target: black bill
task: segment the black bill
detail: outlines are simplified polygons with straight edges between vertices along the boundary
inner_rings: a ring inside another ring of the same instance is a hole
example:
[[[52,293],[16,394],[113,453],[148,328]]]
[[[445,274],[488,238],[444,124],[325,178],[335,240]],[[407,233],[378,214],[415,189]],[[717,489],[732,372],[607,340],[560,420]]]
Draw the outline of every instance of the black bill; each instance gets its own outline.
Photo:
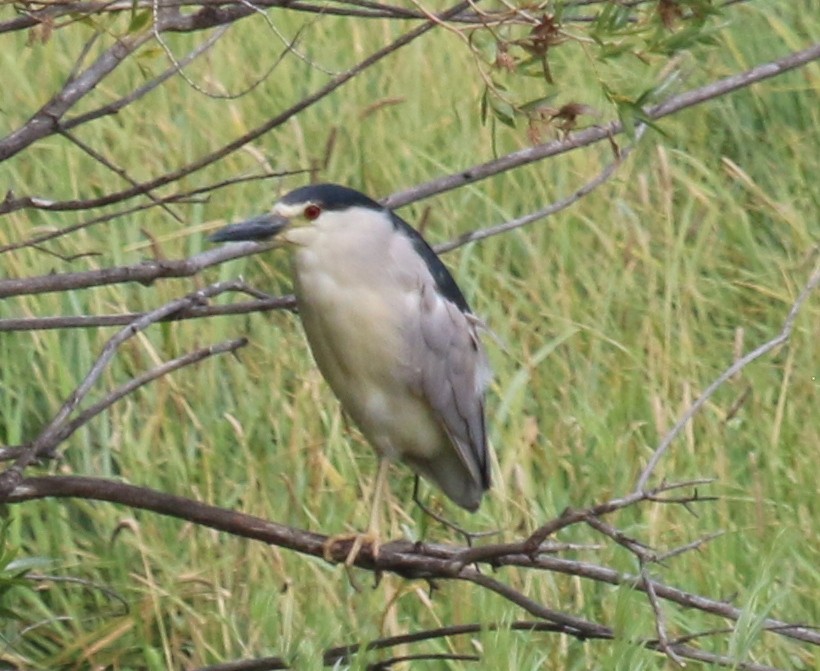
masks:
[[[283,230],[288,224],[288,220],[280,215],[271,213],[251,218],[239,223],[231,224],[217,231],[209,236],[208,240],[212,242],[255,241],[264,241],[273,237]]]

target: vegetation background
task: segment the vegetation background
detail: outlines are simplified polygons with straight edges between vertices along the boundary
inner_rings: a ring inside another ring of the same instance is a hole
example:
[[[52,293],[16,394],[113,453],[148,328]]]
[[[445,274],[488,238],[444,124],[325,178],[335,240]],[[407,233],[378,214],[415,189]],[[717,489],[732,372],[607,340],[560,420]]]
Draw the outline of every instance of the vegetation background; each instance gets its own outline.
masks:
[[[496,486],[477,515],[467,516],[425,490],[429,502],[472,529],[503,529],[503,538],[525,533],[570,506],[588,505],[629,491],[654,446],[698,394],[742,352],[775,336],[817,261],[820,160],[816,63],[665,119],[646,133],[614,178],[558,216],[462,248],[444,257],[474,308],[499,337],[489,345],[495,374],[487,412],[497,457]],[[366,573],[358,590],[339,566],[160,516],[87,500],[44,500],[3,508],[6,571],[0,586],[0,653],[7,669],[189,669],[231,660],[276,655],[318,669],[326,648],[455,623],[512,623],[523,613],[491,593],[453,581],[437,588],[388,574],[372,589]],[[166,359],[218,340],[246,335],[251,343],[236,357],[216,357],[161,379],[127,397],[71,437],[60,461],[40,469],[111,477],[332,534],[364,528],[376,459],[340,410],[312,362],[295,315],[275,312],[156,325],[125,344],[104,376],[99,393]],[[791,669],[820,669],[814,650],[760,631],[765,615],[811,624],[820,622],[820,504],[817,469],[820,440],[820,307],[815,294],[804,307],[788,345],[749,366],[715,395],[660,464],[666,479],[716,478],[703,492],[718,498],[688,514],[681,508],[646,506],[618,513],[617,525],[651,545],[674,547],[721,529],[724,535],[655,569],[660,578],[683,589],[733,601],[746,615],[734,625],[692,610],[668,609],[668,627],[678,635],[728,625],[729,635],[703,644],[740,659]],[[457,34],[439,28],[373,67],[290,122],[206,169],[211,182],[255,171],[312,169],[316,178],[350,185],[378,197],[532,143],[524,122],[508,129],[497,114],[482,122],[479,105],[485,88],[472,54]],[[399,34],[405,24],[272,10],[268,19],[238,22],[227,40],[185,71],[206,92],[236,93],[259,81],[253,92],[236,99],[214,99],[176,76],[136,107],[83,127],[81,137],[142,181],[215,149],[298,99]],[[427,661],[411,668],[661,669],[673,663],[627,640],[654,634],[654,615],[641,594],[567,576],[502,569],[518,588],[558,608],[609,622],[624,636],[617,642],[592,642],[508,629],[433,641],[405,651],[481,654],[481,662]],[[206,247],[205,234],[227,222],[263,211],[282,193],[308,179],[299,176],[241,183],[184,208],[183,224],[156,208],[82,230],[50,246],[68,261],[29,246],[1,256],[0,277],[21,277],[192,255]],[[93,363],[111,330],[68,329],[0,334],[0,444],[19,445],[36,434]],[[574,191],[611,160],[611,146],[602,144],[478,182],[399,211],[433,242],[525,214]],[[711,40],[677,56],[687,89],[783,55],[817,39],[820,21],[815,1],[757,1],[736,5],[716,20]],[[222,265],[193,278],[0,300],[0,317],[135,312],[150,309],[205,282],[238,277],[271,294],[290,290],[286,254],[273,252]],[[93,27],[79,23],[48,36],[12,32],[0,44],[2,135],[22,124],[62,79]],[[1,188],[71,199],[109,191],[121,179],[63,138],[52,137],[0,165]],[[615,117],[601,83],[635,97],[650,86],[669,62],[634,60],[592,64],[582,43],[571,41],[549,53],[559,92],[551,105],[581,102],[597,111],[593,124]],[[427,520],[411,502],[412,479],[406,468],[392,470],[385,536],[450,540],[452,533]],[[82,105],[97,105],[168,66],[166,54],[155,44],[113,73]],[[0,224],[0,245],[82,220],[82,215],[27,209],[7,214]],[[634,556],[609,546],[570,555],[634,572]],[[297,47],[266,77],[283,45],[272,27],[289,38],[302,31]],[[173,52],[187,53],[197,35],[166,35]],[[591,531],[573,527],[559,537],[566,542],[595,543]],[[498,78],[515,95],[526,95],[528,79]],[[385,654],[370,651],[352,659],[352,668],[364,668]],[[36,583],[19,580],[21,566],[41,576]]]

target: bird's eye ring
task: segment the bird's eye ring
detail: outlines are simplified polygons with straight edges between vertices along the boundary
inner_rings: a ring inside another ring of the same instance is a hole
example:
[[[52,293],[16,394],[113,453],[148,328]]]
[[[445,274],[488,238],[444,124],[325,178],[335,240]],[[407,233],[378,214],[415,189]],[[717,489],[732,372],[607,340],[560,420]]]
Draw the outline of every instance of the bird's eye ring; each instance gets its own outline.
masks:
[[[315,204],[309,204],[304,210],[304,216],[309,220],[314,220],[322,213],[321,207]]]

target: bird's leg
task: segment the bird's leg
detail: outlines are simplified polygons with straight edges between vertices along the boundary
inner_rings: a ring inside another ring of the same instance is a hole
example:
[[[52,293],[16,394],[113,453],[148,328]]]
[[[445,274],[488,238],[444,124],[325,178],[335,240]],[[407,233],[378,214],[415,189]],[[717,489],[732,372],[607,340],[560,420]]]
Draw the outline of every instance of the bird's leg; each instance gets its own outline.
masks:
[[[369,521],[367,529],[364,533],[350,534],[344,534],[330,537],[325,543],[324,548],[325,559],[329,561],[332,559],[332,552],[333,546],[342,541],[353,540],[351,548],[344,563],[348,567],[352,566],[364,544],[368,542],[371,546],[371,551],[374,558],[378,557],[380,542],[379,532],[380,524],[380,501],[390,463],[386,458],[380,457],[373,491],[372,501]]]
[[[378,465],[372,500],[370,518],[368,528],[368,534],[378,539],[380,526],[381,514],[380,501],[386,480],[389,467],[389,460],[380,456]],[[378,552],[374,550],[374,555]]]
[[[379,457],[377,472],[373,492],[369,522],[365,533],[356,535],[350,551],[345,561],[345,565],[349,567],[353,564],[364,543],[368,541],[371,545],[371,551],[374,558],[378,557],[380,542],[379,530],[380,526],[380,501],[390,462],[385,458]]]
[[[472,547],[474,539],[500,534],[501,530],[496,530],[476,532],[470,531],[460,526],[434,511],[421,501],[419,494],[420,477],[416,475],[414,480],[413,501],[421,508],[422,512],[426,514],[444,526],[463,536],[468,546]]]

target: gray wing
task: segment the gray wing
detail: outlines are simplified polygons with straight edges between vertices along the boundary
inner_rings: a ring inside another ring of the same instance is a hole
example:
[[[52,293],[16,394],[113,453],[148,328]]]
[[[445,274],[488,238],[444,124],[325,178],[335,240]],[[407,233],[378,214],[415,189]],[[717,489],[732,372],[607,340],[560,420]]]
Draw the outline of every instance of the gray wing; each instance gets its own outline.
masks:
[[[434,284],[425,282],[421,287],[420,314],[418,328],[410,330],[410,345],[413,375],[413,387],[429,404],[439,418],[444,429],[457,451],[458,457],[482,490],[490,488],[490,472],[484,411],[484,393],[490,378],[490,371],[486,356],[477,333],[477,319],[438,292]]]

